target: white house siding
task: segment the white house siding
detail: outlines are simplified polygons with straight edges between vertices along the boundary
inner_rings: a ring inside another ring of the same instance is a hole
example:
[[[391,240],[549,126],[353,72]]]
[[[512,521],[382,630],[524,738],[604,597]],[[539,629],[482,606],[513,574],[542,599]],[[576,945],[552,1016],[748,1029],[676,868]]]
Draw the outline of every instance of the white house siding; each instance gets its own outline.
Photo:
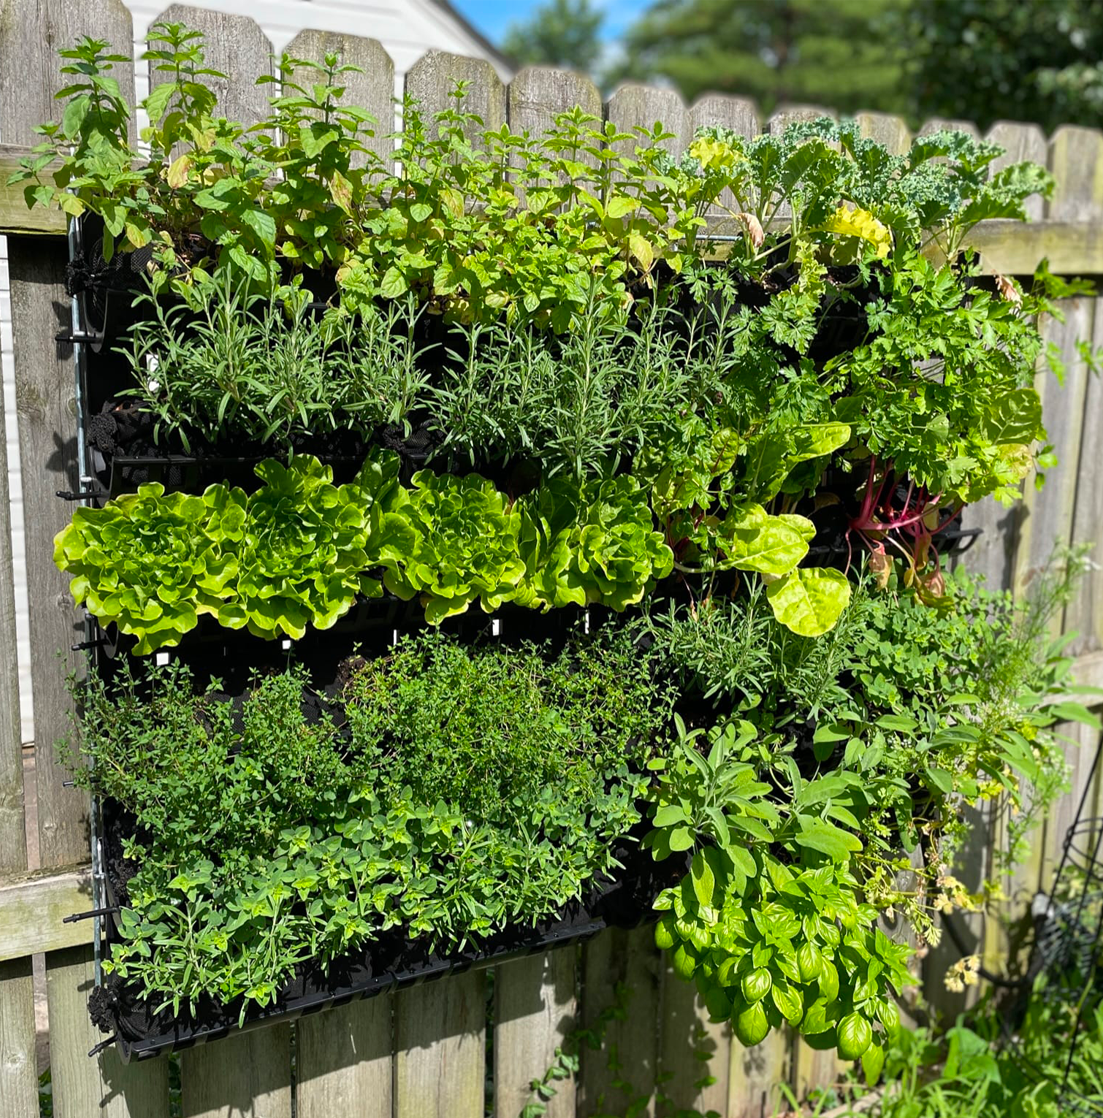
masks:
[[[278,56],[300,30],[308,28],[353,34],[380,41],[395,64],[395,93],[401,95],[405,73],[431,48],[471,57],[488,58],[505,81],[511,76],[505,62],[447,5],[433,0],[202,0],[196,6],[256,18]],[[0,358],[3,368],[3,392],[13,543],[23,741],[32,740],[33,728],[29,670],[29,646],[21,480],[15,413],[11,321],[6,238],[0,236]],[[123,0],[134,18],[135,58],[142,52],[148,27],[169,3]],[[148,74],[144,65],[136,64],[136,97],[141,100],[148,91]]]

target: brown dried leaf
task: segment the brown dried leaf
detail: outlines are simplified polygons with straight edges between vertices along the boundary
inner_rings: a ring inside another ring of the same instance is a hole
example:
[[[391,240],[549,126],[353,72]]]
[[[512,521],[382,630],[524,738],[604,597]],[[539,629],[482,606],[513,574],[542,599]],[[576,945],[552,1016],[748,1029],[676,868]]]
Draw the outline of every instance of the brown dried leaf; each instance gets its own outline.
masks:
[[[746,212],[740,212],[734,215],[744,227],[749,240],[756,250],[761,247],[764,241],[764,231],[757,217],[753,214]]]

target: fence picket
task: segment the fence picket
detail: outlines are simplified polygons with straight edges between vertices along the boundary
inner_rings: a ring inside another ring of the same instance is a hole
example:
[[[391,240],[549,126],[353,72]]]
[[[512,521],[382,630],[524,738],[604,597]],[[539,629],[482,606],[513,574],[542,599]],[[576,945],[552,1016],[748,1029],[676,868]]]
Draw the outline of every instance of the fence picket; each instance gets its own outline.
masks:
[[[1088,377],[1084,393],[1081,422],[1083,426],[1075,489],[1071,538],[1072,543],[1092,543],[1091,557],[1098,563],[1103,555],[1103,486],[1100,482],[1100,465],[1103,461],[1103,426],[1098,417],[1103,417],[1103,378],[1097,375]],[[1079,635],[1069,644],[1068,655],[1079,656],[1103,649],[1103,578],[1089,574],[1084,577],[1075,597],[1066,609],[1062,627],[1065,632],[1076,630]],[[1097,347],[1103,346],[1103,315],[1097,299],[1093,301],[1095,315],[1092,344]]]
[[[272,73],[272,47],[258,24],[250,17],[228,14],[186,4],[169,5],[150,23],[181,23],[204,34],[205,65],[223,73],[225,77],[205,79],[217,95],[218,105],[214,114],[248,125],[267,118],[269,111],[268,97],[272,92],[271,86],[255,84],[258,77]],[[171,74],[157,72],[151,62],[149,78],[151,89],[171,79]]]
[[[981,135],[975,123],[967,121],[938,117],[934,117],[924,123],[917,133],[917,137],[923,137],[941,130],[963,131],[977,138]]]
[[[0,963],[0,1097],[5,1107],[5,1118],[39,1118],[38,1085],[35,1052],[35,1027],[33,997],[32,960],[27,957]]]
[[[625,1017],[611,1021],[606,1029],[604,1046],[600,1051],[583,1050],[578,1089],[580,1113],[593,1114],[602,1106],[612,1110],[649,1097],[646,1107],[632,1112],[640,1117],[655,1118],[653,1094],[657,1070],[660,954],[654,943],[653,925],[649,922],[634,931],[608,930],[583,946],[582,1015],[585,1028],[593,1028],[603,1010],[615,1005],[617,984],[625,985],[629,999]],[[618,1079],[627,1085],[627,1091],[613,1085]]]
[[[187,1050],[181,1054],[181,1077],[183,1118],[292,1118],[290,1041],[291,1025],[275,1024],[263,1029],[231,1034],[223,1039]]]
[[[497,1118],[515,1118],[534,1097],[530,1085],[533,1080],[542,1078],[555,1060],[555,1052],[576,1023],[576,971],[577,951],[568,947],[515,961],[498,967],[495,973],[494,1094],[494,1113]],[[547,1118],[574,1118],[576,1097],[574,1077],[551,1083],[557,1093],[547,1101]]]
[[[485,129],[498,129],[505,123],[507,115],[506,88],[489,62],[468,58],[432,49],[416,62],[406,74],[405,89],[407,94],[419,103],[424,121],[429,121],[435,114],[456,104],[452,95],[459,81],[467,83],[462,109],[479,117]]]
[[[992,162],[991,171],[995,173],[1012,164],[1024,161],[1031,161],[1046,167],[1047,161],[1047,146],[1044,134],[1038,126],[1015,122],[999,121],[990,128],[985,139],[1005,149],[1005,153]],[[1040,195],[1035,195],[1025,201],[1024,208],[1030,221],[1039,220],[1043,217],[1045,201]]]
[[[1046,216],[1052,220],[1073,221],[1097,220],[1103,213],[1103,176],[1099,173],[1103,164],[1103,134],[1100,130],[1072,125],[1063,125],[1055,131],[1049,142],[1049,169],[1056,181],[1053,194],[1046,207]]]
[[[507,101],[509,122],[512,131],[516,133],[527,131],[533,139],[539,140],[554,123],[556,115],[579,107],[585,112],[601,120],[602,104],[600,94],[592,82],[578,74],[544,67],[529,67],[520,71],[509,85]]]
[[[674,133],[672,138],[661,142],[660,146],[676,158],[681,156],[689,144],[692,133],[689,128],[687,111],[677,92],[630,83],[622,86],[615,92],[606,105],[606,118],[622,132],[632,133],[637,126],[651,130],[656,122],[661,122],[667,131]],[[638,141],[622,141],[612,146],[620,153],[631,157]]]
[[[713,1110],[722,1114],[726,1112],[729,1090],[731,1046],[739,1042],[733,1041],[729,1023],[712,1023],[694,985],[676,976],[667,956],[662,961],[661,993],[659,1027],[660,1036],[659,1071],[663,1078],[662,1090],[677,1111],[693,1109],[703,1113]],[[701,1085],[705,1077],[713,1078],[713,1083]]]
[[[95,980],[92,949],[78,946],[46,955],[48,1011],[50,1026],[50,1062],[55,1118],[87,1118],[90,1114],[105,1118],[169,1118],[168,1064],[165,1058],[124,1065],[113,1046],[91,1059],[87,1052],[103,1038],[89,1019],[86,1002]]]
[[[882,144],[893,154],[904,154],[910,149],[912,138],[911,132],[906,123],[901,117],[891,114],[869,111],[856,113],[855,118],[862,136]]]
[[[394,1118],[483,1118],[485,1099],[485,1031],[486,1017],[485,974],[478,970],[403,990],[395,998],[395,1033]]]
[[[364,146],[379,156],[388,170],[393,163],[393,142],[390,137],[395,128],[394,83],[394,63],[382,45],[376,40],[337,32],[308,29],[297,34],[287,46],[286,53],[292,58],[324,63],[326,54],[337,54],[341,64],[361,67],[361,72],[351,72],[338,76],[336,84],[344,86],[345,92],[339,104],[365,109],[375,119],[374,136],[363,138]],[[297,81],[308,88],[319,78],[306,70],[295,75]],[[367,157],[362,153],[355,153],[352,166],[363,166]]]
[[[780,1100],[778,1085],[787,1082],[790,1059],[790,1042],[785,1030],[773,1030],[767,1039],[754,1047],[746,1048],[734,1038],[731,1043],[728,1079],[729,1085],[726,1118],[772,1118],[776,1113]]]
[[[354,1113],[360,1118],[392,1118],[392,999],[390,995],[380,995],[300,1019],[296,1026],[296,1111],[298,1118],[330,1118],[335,1115]]]

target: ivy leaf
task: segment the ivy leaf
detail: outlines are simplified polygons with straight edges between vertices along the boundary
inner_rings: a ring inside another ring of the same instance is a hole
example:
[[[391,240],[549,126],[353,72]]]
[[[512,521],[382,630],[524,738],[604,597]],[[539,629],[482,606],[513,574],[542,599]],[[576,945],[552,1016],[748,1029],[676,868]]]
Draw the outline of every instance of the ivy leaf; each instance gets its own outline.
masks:
[[[767,598],[776,619],[796,634],[808,637],[820,636],[832,628],[849,602],[851,593],[850,583],[844,574],[836,570],[824,568],[797,568],[767,586]]]

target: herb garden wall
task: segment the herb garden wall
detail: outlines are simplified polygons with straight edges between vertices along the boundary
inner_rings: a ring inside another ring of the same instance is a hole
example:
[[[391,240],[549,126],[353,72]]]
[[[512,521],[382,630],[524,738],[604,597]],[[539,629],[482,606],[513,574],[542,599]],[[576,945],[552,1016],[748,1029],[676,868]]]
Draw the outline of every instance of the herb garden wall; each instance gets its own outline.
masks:
[[[1075,545],[1103,542],[1096,306],[1103,136],[999,124],[985,144],[970,126],[932,122],[914,143],[901,121],[871,113],[838,125],[803,107],[761,123],[749,102],[710,96],[688,109],[670,92],[628,86],[606,103],[582,77],[534,68],[503,87],[487,64],[431,53],[408,73],[399,135],[390,137],[393,71],[376,43],[306,31],[275,61],[254,23],[212,15],[175,4],[151,40],[149,130],[136,133],[129,20],[120,4],[5,0],[0,9],[0,209],[9,242],[32,637],[40,875],[27,875],[7,522],[0,537],[0,1111],[21,1118],[38,1114],[30,956],[46,954],[54,1114],[464,1117],[712,1112],[734,1118],[772,1113],[782,1082],[800,1097],[856,1063],[873,1083],[902,1012],[951,1014],[962,1002],[942,977],[963,952],[941,936],[940,912],[951,911],[991,969],[1009,950],[996,912],[1019,916],[1049,872],[1098,734],[1078,690],[1103,681],[1103,582]]]

